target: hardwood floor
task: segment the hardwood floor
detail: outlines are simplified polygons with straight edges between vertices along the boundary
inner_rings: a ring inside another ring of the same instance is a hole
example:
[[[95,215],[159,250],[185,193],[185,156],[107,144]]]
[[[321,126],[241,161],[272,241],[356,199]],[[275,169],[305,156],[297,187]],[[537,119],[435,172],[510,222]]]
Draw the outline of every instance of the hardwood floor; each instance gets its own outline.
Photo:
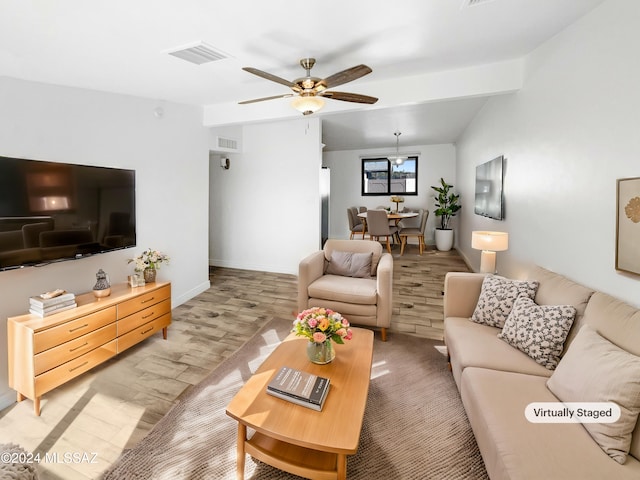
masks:
[[[28,400],[15,404],[0,412],[0,443],[16,443],[27,450],[41,455],[38,472],[41,479],[67,480],[99,478],[101,472],[117,458],[123,449],[134,446],[171,407],[181,396],[251,337],[258,328],[274,317],[292,318],[296,308],[297,278],[291,275],[220,268],[212,268],[210,278],[212,288],[173,310],[173,321],[166,341],[158,334],[74,380],[44,395],[41,417],[34,416],[32,402]],[[467,267],[456,252],[438,252],[430,249],[419,257],[417,245],[408,245],[402,258],[396,245],[394,251],[394,296],[391,334],[398,332],[438,339],[442,339],[442,292],[444,276],[447,271],[468,271]],[[65,454],[75,456],[79,461],[65,461]]]

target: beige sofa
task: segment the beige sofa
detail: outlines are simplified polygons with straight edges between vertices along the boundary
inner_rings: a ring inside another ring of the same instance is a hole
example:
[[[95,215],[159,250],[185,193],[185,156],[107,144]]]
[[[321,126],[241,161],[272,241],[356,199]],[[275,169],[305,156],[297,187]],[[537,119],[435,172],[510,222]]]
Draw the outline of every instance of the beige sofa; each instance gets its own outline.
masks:
[[[557,392],[559,380],[569,378],[567,386],[572,383],[571,368],[594,365],[593,380],[597,385],[609,381],[596,382],[599,365],[606,365],[605,356],[591,357],[596,350],[582,349],[584,336],[574,343],[579,331],[586,325],[584,335],[592,328],[614,345],[630,353],[633,361],[640,355],[640,311],[612,297],[588,288],[547,270],[538,267],[529,272],[528,279],[540,282],[534,299],[536,305],[573,305],[577,311],[556,370],[550,370],[497,336],[502,329],[474,322],[471,318],[478,303],[485,274],[451,272],[446,276],[444,288],[445,342],[447,346],[454,378],[488,472],[491,479],[640,479],[640,425],[631,423],[632,439],[629,454],[622,465],[603,450],[582,423],[531,423],[525,416],[525,409],[531,402],[559,402],[558,397],[549,389],[551,384]],[[630,377],[636,379],[614,388],[614,392],[636,389],[640,381],[640,371]],[[591,397],[580,401],[595,401]],[[582,355],[578,363],[576,355]]]
[[[345,240],[329,239],[322,250],[314,252],[302,260],[299,265],[298,286],[298,306],[299,312],[311,307],[327,307],[342,314],[352,324],[380,328],[382,341],[386,341],[386,329],[390,326],[392,305],[393,257],[387,253],[383,253],[381,243],[368,240]],[[358,259],[344,258],[345,253],[357,254]]]

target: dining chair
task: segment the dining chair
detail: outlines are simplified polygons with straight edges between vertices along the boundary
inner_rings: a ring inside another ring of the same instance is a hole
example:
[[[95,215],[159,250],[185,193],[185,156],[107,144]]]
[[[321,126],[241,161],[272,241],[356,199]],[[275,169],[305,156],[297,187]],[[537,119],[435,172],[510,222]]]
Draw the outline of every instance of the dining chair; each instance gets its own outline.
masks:
[[[387,251],[391,253],[390,238],[399,231],[396,226],[390,226],[387,216],[387,212],[384,210],[367,210],[367,229],[371,240],[375,240],[380,241],[381,236],[386,238],[386,243]]]
[[[419,221],[419,225],[412,224],[408,221],[413,219],[402,220],[400,223],[399,235],[401,240],[401,255],[403,255],[405,247],[406,246],[408,237],[413,236],[417,237],[419,242],[419,252],[421,256],[425,248],[424,233],[426,224],[429,214],[429,210],[419,209],[418,212],[418,217],[414,217]]]
[[[357,207],[347,207],[347,213],[350,231],[350,239],[353,239],[355,234],[362,234],[362,239],[364,239],[366,229],[365,225],[362,221],[357,215],[358,211]]]

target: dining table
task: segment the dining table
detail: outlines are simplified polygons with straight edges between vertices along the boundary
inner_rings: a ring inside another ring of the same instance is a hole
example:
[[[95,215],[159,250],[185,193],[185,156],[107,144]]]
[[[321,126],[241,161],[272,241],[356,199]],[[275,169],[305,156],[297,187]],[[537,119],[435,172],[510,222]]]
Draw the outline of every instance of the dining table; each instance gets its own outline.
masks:
[[[395,220],[396,226],[400,220],[409,218],[418,217],[418,212],[387,212],[387,218],[390,220]],[[367,217],[367,211],[359,213],[357,216],[361,219],[366,221]]]
[[[404,219],[413,218],[418,216],[420,214],[417,212],[395,212],[387,211],[387,219],[395,221],[396,227],[400,221]],[[356,215],[362,220],[364,224],[363,233],[363,240],[367,229],[366,227],[367,211],[361,212]],[[397,240],[400,242],[400,240],[397,232],[394,236],[394,241]]]

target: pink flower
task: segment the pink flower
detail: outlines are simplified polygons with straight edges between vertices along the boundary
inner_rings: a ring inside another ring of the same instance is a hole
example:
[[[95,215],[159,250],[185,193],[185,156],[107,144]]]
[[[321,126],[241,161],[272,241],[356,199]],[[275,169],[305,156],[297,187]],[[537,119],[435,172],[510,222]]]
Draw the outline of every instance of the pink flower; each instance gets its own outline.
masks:
[[[339,336],[343,338],[346,337],[347,333],[347,330],[345,328],[341,328],[336,331],[336,332]]]
[[[313,341],[317,343],[322,343],[326,341],[327,340],[327,336],[324,333],[320,332],[315,332],[313,335]]]
[[[314,328],[316,327],[318,322],[315,318],[310,318],[312,319],[309,319],[307,323],[308,323],[309,327]]]
[[[348,327],[350,326],[349,322],[345,319],[343,317],[342,322],[343,327]]]
[[[347,334],[343,337],[345,340],[350,340],[352,339],[352,335],[353,335],[351,330],[347,330]]]

